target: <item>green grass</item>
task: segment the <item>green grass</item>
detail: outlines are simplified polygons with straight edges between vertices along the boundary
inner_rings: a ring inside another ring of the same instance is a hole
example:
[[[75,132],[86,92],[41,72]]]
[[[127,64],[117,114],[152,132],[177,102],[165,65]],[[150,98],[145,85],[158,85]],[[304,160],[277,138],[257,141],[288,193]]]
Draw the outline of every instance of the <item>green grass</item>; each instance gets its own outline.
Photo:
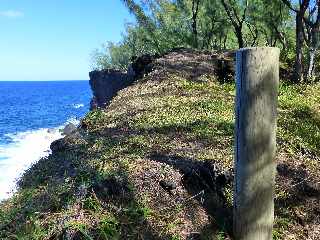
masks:
[[[278,137],[282,140],[286,142],[286,146],[289,152],[294,153],[292,154],[302,151],[309,151],[313,153],[319,154],[320,148],[320,113],[319,115],[320,107],[320,89],[319,85],[302,86],[288,85],[280,85],[279,105],[280,109],[278,125]]]
[[[119,223],[116,218],[107,216],[105,217],[103,217],[101,221],[100,221],[98,225],[99,237],[106,240],[111,239],[119,239]]]

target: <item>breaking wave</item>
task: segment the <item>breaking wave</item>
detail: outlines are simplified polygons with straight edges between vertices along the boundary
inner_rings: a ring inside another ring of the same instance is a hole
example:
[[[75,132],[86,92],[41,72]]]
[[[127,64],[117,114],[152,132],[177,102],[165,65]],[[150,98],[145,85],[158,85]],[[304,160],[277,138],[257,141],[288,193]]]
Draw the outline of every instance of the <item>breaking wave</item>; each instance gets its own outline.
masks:
[[[62,126],[55,128],[44,128],[12,134],[6,134],[6,139],[8,139],[9,143],[0,145],[0,201],[9,197],[13,194],[16,188],[16,182],[23,173],[26,170],[40,159],[47,156],[51,153],[50,148],[50,144],[54,141],[63,137],[62,134],[62,130],[67,123],[72,123],[76,125],[80,122],[74,118],[71,118]]]

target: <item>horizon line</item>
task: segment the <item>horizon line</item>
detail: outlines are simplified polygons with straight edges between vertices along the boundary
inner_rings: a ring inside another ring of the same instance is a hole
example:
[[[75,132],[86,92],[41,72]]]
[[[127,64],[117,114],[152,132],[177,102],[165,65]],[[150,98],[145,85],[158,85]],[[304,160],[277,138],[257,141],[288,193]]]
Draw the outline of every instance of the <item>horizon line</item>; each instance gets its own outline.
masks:
[[[89,81],[89,79],[57,79],[41,80],[29,80],[31,79],[25,80],[18,80],[14,79],[16,80],[0,80],[0,82],[37,82],[35,81],[39,82],[52,81]]]

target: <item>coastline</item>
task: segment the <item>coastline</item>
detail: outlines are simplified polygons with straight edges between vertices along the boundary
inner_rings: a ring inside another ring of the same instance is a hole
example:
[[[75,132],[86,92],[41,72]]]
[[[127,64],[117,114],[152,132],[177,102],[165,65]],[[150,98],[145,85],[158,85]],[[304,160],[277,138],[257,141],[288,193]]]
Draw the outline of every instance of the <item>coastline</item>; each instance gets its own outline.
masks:
[[[4,173],[0,177],[0,202],[9,198],[16,192],[16,183],[27,169],[38,162],[42,158],[48,157],[52,152],[50,149],[50,145],[55,141],[64,137],[63,131],[66,125],[71,123],[77,126],[80,122],[74,119],[70,119],[64,124],[58,127],[52,128],[42,128],[35,130],[31,130],[14,134],[6,134],[7,138],[11,139],[10,143],[0,145],[0,172]]]
[[[0,179],[0,201],[9,198],[16,190],[16,183],[27,169],[44,157],[47,157],[50,153],[50,144],[54,141],[62,137],[61,132],[65,125],[71,122],[78,125],[80,119],[89,111],[89,101],[91,97],[91,93],[88,81],[78,81],[15,81],[14,82],[4,81],[0,81],[0,94],[2,97],[0,100],[0,170],[1,174]]]

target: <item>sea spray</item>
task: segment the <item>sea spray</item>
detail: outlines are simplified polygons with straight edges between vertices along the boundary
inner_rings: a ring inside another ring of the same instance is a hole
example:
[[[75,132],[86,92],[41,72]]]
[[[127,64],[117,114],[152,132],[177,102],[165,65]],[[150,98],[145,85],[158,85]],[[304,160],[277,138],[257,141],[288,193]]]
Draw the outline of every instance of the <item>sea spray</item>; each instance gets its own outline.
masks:
[[[44,128],[38,130],[23,132],[16,134],[8,134],[7,137],[11,138],[12,142],[6,145],[0,145],[0,154],[1,158],[0,165],[0,200],[7,198],[11,196],[15,189],[15,183],[16,181],[26,169],[43,157],[49,156],[50,152],[50,144],[54,141],[62,137],[61,133],[58,128],[56,129],[50,129]]]
[[[78,104],[72,104],[72,107],[76,109],[77,109],[81,108],[85,106],[86,105],[80,103]]]
[[[62,131],[66,124],[71,123],[78,125],[79,121],[74,118],[70,118],[64,125],[59,127],[50,129],[48,128],[43,128],[36,130],[23,132],[15,134],[6,134],[6,137],[11,140],[9,144],[4,145],[0,145],[0,201],[9,197],[13,194],[16,188],[16,182],[23,173],[26,170],[40,159],[47,156],[51,153],[50,144],[54,141],[63,137]]]

